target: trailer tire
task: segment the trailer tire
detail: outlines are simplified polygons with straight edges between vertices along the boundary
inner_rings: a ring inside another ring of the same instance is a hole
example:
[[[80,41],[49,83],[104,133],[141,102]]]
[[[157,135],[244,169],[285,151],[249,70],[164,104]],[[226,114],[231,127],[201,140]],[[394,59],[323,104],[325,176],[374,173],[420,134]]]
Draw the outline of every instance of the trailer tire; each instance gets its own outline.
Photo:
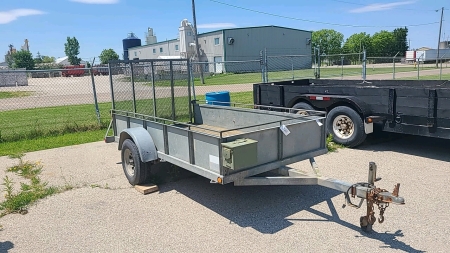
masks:
[[[313,110],[316,110],[309,104],[304,102],[301,102],[297,103],[291,108],[296,109]],[[309,115],[309,113],[305,111],[300,111],[292,110],[291,113],[294,113],[302,115]]]
[[[349,107],[345,106],[339,106],[334,108],[328,113],[326,123],[327,129],[327,133],[333,135],[333,141],[339,144],[349,147],[355,147],[361,144],[366,138],[366,134],[364,128],[364,123],[362,119],[359,114]]]
[[[130,139],[126,139],[122,145],[121,153],[122,165],[125,175],[132,186],[137,185],[147,182],[150,172],[149,164],[142,162],[140,157],[138,148],[134,142]]]

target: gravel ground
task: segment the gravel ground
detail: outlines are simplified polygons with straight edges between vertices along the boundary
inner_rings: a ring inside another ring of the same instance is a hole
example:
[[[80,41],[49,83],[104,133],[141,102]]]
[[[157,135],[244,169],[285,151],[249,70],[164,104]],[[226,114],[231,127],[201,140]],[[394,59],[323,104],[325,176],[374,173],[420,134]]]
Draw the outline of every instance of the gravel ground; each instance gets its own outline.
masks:
[[[0,233],[0,252],[237,252],[364,252],[368,251],[383,252],[448,252],[450,227],[450,204],[444,200],[449,196],[450,141],[416,137],[371,137],[367,144],[357,149],[342,149],[316,158],[322,174],[351,182],[367,181],[368,163],[373,160],[378,166],[378,175],[384,179],[377,184],[391,191],[395,183],[401,182],[400,193],[406,200],[406,205],[388,207],[384,224],[375,224],[373,234],[360,233],[359,218],[364,213],[364,209],[342,208],[344,197],[339,192],[316,186],[277,186],[241,187],[216,185],[201,177],[190,177],[161,185],[158,193],[142,195],[129,186],[121,169],[119,152],[115,143],[108,144],[101,142],[28,153],[25,158],[31,161],[41,160],[44,165],[42,178],[55,185],[73,184],[81,187],[42,200],[30,208],[27,215],[11,214],[0,219],[3,229]],[[6,157],[0,157],[0,169],[3,177],[5,168],[15,163]],[[305,170],[310,169],[307,161],[292,165]],[[90,187],[94,184],[102,187]]]

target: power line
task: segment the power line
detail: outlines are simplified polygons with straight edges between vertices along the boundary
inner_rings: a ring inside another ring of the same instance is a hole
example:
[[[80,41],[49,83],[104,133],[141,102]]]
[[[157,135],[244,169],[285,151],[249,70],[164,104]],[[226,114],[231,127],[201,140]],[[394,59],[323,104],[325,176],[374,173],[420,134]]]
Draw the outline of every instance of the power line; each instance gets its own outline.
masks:
[[[430,11],[434,12],[439,11],[439,8],[435,9],[421,9],[403,8],[394,8],[392,9],[400,10],[417,11],[423,12],[424,11]],[[363,6],[367,6],[371,4],[364,4],[351,2],[339,0],[331,0],[331,1],[343,3],[354,5]]]
[[[323,24],[336,26],[351,27],[374,28],[389,27],[413,27],[430,25],[434,24],[438,24],[440,22],[434,22],[418,24],[407,25],[391,26],[377,26],[359,25],[343,24],[324,22],[320,21],[310,20],[292,17],[277,14],[260,11],[243,7],[230,4],[214,0],[209,0],[209,1],[227,6],[252,12],[277,17],[294,20],[313,23]]]

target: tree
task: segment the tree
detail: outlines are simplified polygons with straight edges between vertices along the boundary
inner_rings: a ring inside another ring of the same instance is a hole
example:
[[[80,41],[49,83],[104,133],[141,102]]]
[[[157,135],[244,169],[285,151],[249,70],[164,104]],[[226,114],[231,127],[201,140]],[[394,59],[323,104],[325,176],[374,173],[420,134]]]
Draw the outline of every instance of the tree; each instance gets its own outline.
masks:
[[[46,56],[42,56],[42,62],[45,63],[55,63],[56,60],[55,57]]]
[[[27,68],[25,69],[30,70],[34,69],[35,65],[35,63],[32,55],[29,51],[21,50],[17,52],[12,54],[12,58],[13,64],[12,63],[13,68]]]
[[[312,33],[312,46],[315,47],[320,47],[320,53],[328,55],[341,53],[343,41],[344,41],[344,36],[343,34],[332,29],[321,29],[323,30],[319,30]]]
[[[392,32],[394,37],[395,42],[394,47],[394,51],[397,51],[394,53],[400,52],[399,55],[400,56],[405,56],[406,51],[410,50],[409,49],[408,43],[407,40],[408,28],[406,27],[404,28],[397,28]]]
[[[393,33],[390,32],[385,30],[375,33],[372,37],[372,42],[371,40],[373,56],[378,57],[392,57],[398,52],[396,51],[395,50],[395,39]]]
[[[40,54],[40,52],[38,52],[36,58],[34,59],[35,63],[35,64],[39,64],[42,63],[42,58]]]
[[[80,46],[78,41],[75,37],[71,38],[72,37],[67,37],[67,41],[65,44],[65,53],[68,58],[69,63],[72,65],[79,65],[81,61],[81,60],[82,59],[78,58]]]
[[[99,57],[101,62],[101,64],[108,64],[109,61],[114,60],[119,60],[119,55],[112,49],[104,49],[101,53]]]
[[[343,52],[347,54],[356,53],[362,53],[365,48],[367,54],[370,55],[371,51],[371,35],[364,32],[360,32],[362,33],[356,33],[347,38],[343,46]],[[352,62],[355,62],[361,59],[360,55],[352,55],[348,57]]]

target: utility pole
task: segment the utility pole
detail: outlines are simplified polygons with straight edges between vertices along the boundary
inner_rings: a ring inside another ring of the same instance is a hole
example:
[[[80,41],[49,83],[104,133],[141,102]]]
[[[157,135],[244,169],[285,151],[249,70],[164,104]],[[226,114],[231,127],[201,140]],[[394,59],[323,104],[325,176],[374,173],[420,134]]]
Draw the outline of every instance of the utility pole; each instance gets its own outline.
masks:
[[[196,18],[195,7],[195,0],[192,0],[192,10],[193,14],[194,32],[194,37],[196,48],[196,53],[198,61],[199,63],[200,61],[200,55],[198,39],[197,32]],[[204,84],[203,71],[203,66],[201,65],[199,65],[200,69],[200,75],[202,84]]]
[[[439,55],[440,48],[439,50],[441,35],[442,25],[443,15],[444,7],[442,7],[441,12],[440,26],[439,31],[439,35],[438,44],[437,53],[436,64],[436,68],[438,67]]]

